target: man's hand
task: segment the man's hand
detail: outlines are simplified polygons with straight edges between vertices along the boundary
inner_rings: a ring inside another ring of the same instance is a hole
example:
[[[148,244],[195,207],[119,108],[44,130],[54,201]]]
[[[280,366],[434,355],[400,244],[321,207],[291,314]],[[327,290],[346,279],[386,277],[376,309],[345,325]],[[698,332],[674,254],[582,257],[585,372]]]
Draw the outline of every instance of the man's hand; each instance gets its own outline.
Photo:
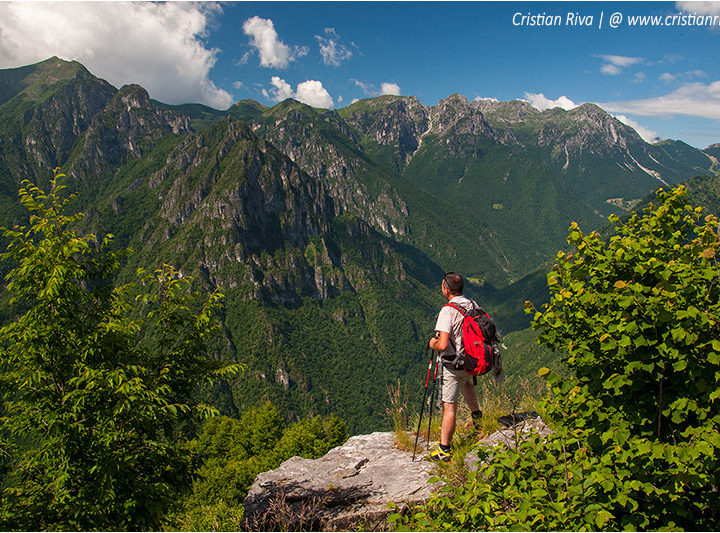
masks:
[[[430,339],[428,346],[433,350],[441,352],[447,348],[449,340],[449,333],[445,332],[436,332],[436,336]]]

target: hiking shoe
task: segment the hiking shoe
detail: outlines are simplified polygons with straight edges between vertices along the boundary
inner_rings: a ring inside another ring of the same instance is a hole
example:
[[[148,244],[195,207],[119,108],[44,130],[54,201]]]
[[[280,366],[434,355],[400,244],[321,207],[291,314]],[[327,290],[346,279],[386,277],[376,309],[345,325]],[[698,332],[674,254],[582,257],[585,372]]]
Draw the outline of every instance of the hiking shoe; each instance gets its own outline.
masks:
[[[430,459],[436,461],[450,462],[451,458],[451,453],[448,451],[444,451],[439,445],[431,451],[430,455]]]

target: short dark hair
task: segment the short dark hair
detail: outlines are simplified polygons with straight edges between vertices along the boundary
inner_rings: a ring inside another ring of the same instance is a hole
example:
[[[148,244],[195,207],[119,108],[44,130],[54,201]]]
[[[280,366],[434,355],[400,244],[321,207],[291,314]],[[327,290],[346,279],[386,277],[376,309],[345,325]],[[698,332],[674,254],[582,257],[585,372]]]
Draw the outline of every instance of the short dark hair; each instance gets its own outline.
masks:
[[[449,272],[444,275],[443,280],[446,284],[451,294],[456,295],[463,295],[464,282],[462,276],[453,272]]]

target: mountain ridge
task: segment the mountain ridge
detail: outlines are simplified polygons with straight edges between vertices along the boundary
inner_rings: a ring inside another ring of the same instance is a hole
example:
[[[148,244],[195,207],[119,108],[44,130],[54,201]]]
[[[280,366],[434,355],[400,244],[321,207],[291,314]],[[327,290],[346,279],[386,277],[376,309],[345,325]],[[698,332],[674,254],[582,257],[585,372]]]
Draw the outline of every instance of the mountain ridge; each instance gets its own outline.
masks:
[[[17,201],[17,187],[23,178],[45,186],[53,167],[62,166],[86,216],[83,227],[98,234],[114,233],[118,245],[135,248],[120,277],[139,267],[171,262],[207,290],[220,286],[227,292],[222,335],[210,356],[247,362],[248,372],[208,395],[228,414],[269,399],[291,417],[340,412],[353,432],[385,427],[381,416],[389,385],[415,383],[426,365],[421,354],[442,299],[437,285],[444,271],[455,270],[467,276],[467,293],[487,307],[506,334],[528,326],[521,303],[542,301],[543,269],[564,243],[572,219],[588,230],[605,225],[608,213],[625,213],[634,201],[645,198],[661,181],[641,167],[659,173],[669,184],[718,169],[712,155],[673,140],[653,146],[596,106],[586,105],[571,112],[557,109],[540,112],[523,102],[468,101],[463,95],[452,95],[433,106],[423,106],[416,97],[388,96],[360,101],[340,110],[316,109],[290,99],[271,107],[247,99],[222,112],[197,104],[169,106],[151,99],[143,87],[130,84],[117,89],[76,64],[55,60],[0,72],[0,91],[9,98],[0,104],[0,225],[11,226],[25,217]],[[414,385],[407,394],[411,402],[420,398]],[[710,199],[716,189],[705,188]]]

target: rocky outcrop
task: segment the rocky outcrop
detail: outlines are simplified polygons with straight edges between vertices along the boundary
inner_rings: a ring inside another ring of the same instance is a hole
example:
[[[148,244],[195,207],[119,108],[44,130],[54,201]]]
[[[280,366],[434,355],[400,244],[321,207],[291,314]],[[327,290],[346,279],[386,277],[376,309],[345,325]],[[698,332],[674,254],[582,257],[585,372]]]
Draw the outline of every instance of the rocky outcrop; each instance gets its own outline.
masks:
[[[422,504],[439,488],[441,482],[428,483],[435,465],[426,460],[424,443],[419,446],[421,453],[413,462],[411,452],[397,450],[394,445],[394,433],[380,433],[352,437],[343,445],[333,449],[322,458],[313,460],[294,457],[284,462],[278,469],[260,474],[255,480],[245,500],[245,513],[246,527],[251,530],[336,530],[361,527],[372,530],[387,529],[385,519],[392,510],[387,504],[394,504],[400,509]],[[477,447],[493,448],[497,446],[513,447],[535,433],[545,437],[553,432],[535,412],[527,418],[507,429],[497,431],[479,442]],[[478,456],[475,450],[465,457],[465,466],[470,471],[478,470]]]
[[[379,432],[352,437],[343,445],[332,450],[322,458],[313,460],[294,457],[284,462],[278,469],[260,474],[253,484],[245,500],[245,512],[246,528],[253,530],[340,530],[361,524],[368,530],[385,529],[385,517],[391,512],[388,503],[402,506],[420,504],[428,499],[437,486],[428,483],[434,464],[417,458],[413,463],[412,453],[394,448],[394,433]]]

